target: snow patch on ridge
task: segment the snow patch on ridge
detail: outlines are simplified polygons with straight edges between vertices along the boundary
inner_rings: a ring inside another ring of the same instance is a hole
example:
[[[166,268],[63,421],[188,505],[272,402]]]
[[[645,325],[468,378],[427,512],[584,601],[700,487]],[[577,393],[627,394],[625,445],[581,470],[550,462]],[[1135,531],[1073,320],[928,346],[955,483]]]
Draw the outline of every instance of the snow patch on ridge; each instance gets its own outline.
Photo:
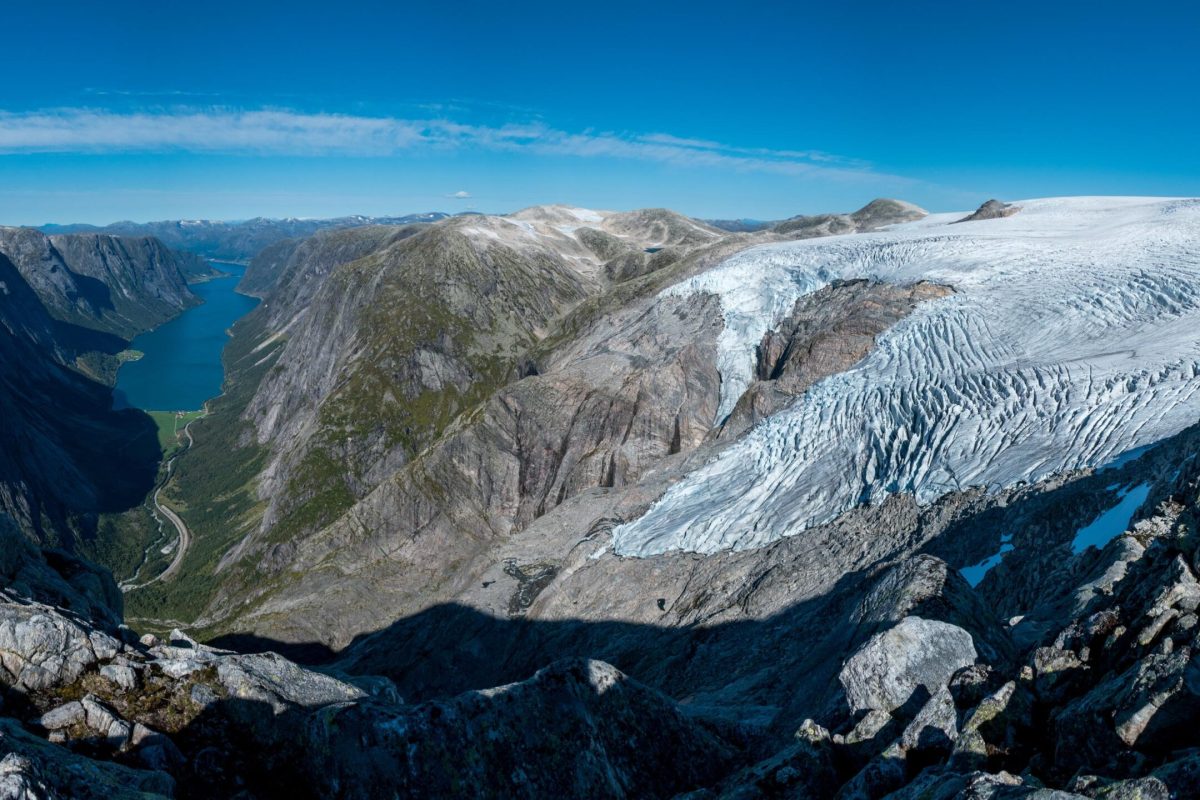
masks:
[[[649,555],[676,549],[706,553],[759,546],[833,519],[855,505],[902,491],[925,503],[970,485],[997,489],[1068,470],[1094,466],[1179,432],[1200,416],[1200,202],[1140,198],[1069,198],[1021,202],[1022,213],[1002,219],[947,225],[962,214],[936,215],[881,232],[773,244],[742,252],[716,268],[666,290],[667,294],[715,293],[723,304],[726,327],[721,337],[722,417],[751,382],[755,346],[801,296],[837,279],[868,278],[899,283],[927,280],[954,286],[959,293],[924,305],[879,338],[876,349],[855,368],[818,383],[789,408],[763,422],[736,444],[668,490],[643,517],[614,530],[614,550],[625,555]]]

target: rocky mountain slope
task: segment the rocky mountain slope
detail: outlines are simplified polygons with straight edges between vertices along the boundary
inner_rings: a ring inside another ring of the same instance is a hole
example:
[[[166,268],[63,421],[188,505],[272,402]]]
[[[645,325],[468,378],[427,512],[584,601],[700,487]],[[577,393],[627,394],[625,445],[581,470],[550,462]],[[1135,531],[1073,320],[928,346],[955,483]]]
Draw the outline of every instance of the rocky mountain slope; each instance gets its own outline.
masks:
[[[871,231],[890,224],[920,220],[927,212],[912,204],[892,199],[879,199],[850,214],[825,214],[793,217],[773,224],[770,230],[797,238],[808,238],[831,235]]]
[[[371,225],[398,225],[435,222],[448,216],[440,211],[392,217],[353,216],[328,219],[279,219],[257,218],[240,221],[183,220],[140,223],[125,221],[103,226],[76,224],[42,226],[41,231],[51,234],[89,233],[133,237],[152,237],[162,242],[169,248],[220,261],[247,262],[267,247],[286,239],[306,238],[320,231]]]
[[[665,211],[605,215],[549,206],[506,217],[461,217],[426,228],[365,228],[321,234],[301,244],[270,249],[246,274],[252,286],[262,274],[279,273],[262,306],[238,328],[232,350],[245,344],[244,354],[230,364],[235,384],[228,407],[242,421],[220,422],[223,404],[214,404],[213,427],[252,425],[237,440],[247,463],[265,457],[238,489],[244,511],[241,541],[214,563],[222,581],[251,580],[241,567],[259,569],[264,549],[284,548],[266,563],[282,563],[290,549],[331,522],[428,447],[456,419],[533,365],[528,355],[567,312],[611,286],[634,282],[628,276],[608,277],[614,262],[635,273],[660,270],[697,242],[720,242],[720,232]],[[190,490],[185,459],[176,487],[185,503]],[[234,407],[232,397],[244,391],[248,395]],[[242,367],[253,374],[239,380]]]
[[[7,512],[32,536],[41,541],[71,545],[81,536],[94,534],[97,513],[126,509],[139,503],[152,484],[160,455],[153,421],[138,411],[111,411],[111,389],[92,378],[88,365],[99,364],[127,345],[120,338],[52,318],[39,297],[7,255],[0,253],[0,430],[0,511]]]
[[[87,234],[47,236],[33,229],[0,227],[0,250],[16,267],[50,314],[56,319],[77,327],[109,333],[127,339],[167,321],[198,301],[187,288],[184,273],[196,270],[193,258],[170,250],[154,238],[129,238]]]
[[[930,550],[959,545],[961,536],[937,535],[873,566],[834,589],[835,600],[810,620],[779,613],[756,625],[697,626],[681,659],[670,626],[648,624],[633,663],[652,675],[658,662],[688,681],[688,663],[731,692],[745,691],[746,678],[721,668],[747,660],[781,698],[800,689],[805,704],[783,709],[770,727],[750,713],[725,718],[680,682],[669,697],[602,661],[574,658],[556,661],[515,683],[416,703],[393,683],[349,662],[313,671],[270,653],[240,654],[201,645],[182,632],[144,637],[117,623],[119,595],[107,576],[32,547],[0,516],[5,587],[0,593],[0,679],[5,691],[0,727],[0,790],[13,797],[385,797],[914,798],[1186,798],[1200,791],[1193,668],[1200,586],[1196,576],[1200,475],[1198,426],[1111,472],[1011,497],[982,528],[994,536],[997,522],[1020,523],[1055,563],[1053,576],[1042,563],[1005,561],[975,589]],[[1099,548],[1063,556],[1089,504],[1104,503],[1104,483],[1148,482],[1148,499],[1125,532]],[[769,576],[727,596],[736,605],[751,608],[778,591]],[[593,622],[595,638],[575,636],[576,645],[600,649],[635,632]],[[796,657],[821,665],[818,689],[793,682]],[[1032,583],[1040,586],[1037,600],[1007,622],[999,615]],[[424,627],[470,653],[470,627]],[[521,633],[529,658],[555,659],[553,637],[536,643]],[[419,658],[430,654],[423,644],[403,639]],[[730,587],[710,582],[705,591],[726,593]]]
[[[157,240],[84,234],[48,236],[29,229],[0,228],[0,453],[0,511],[8,514],[33,541],[74,549],[97,540],[100,516],[139,506],[153,485],[161,455],[153,420],[136,410],[113,411],[111,385],[130,338],[173,317],[199,300],[188,290],[184,273],[196,270],[196,257],[169,251]]]
[[[879,200],[851,217],[855,232],[821,238],[825,223],[735,235],[663,210],[616,213],[553,206],[411,226],[368,226],[275,245],[246,274],[263,303],[236,327],[226,355],[228,382],[166,489],[195,539],[175,578],[127,595],[133,621],[162,631],[190,626],[155,640],[117,629],[111,586],[84,565],[26,546],[0,608],[0,652],[12,775],[32,786],[89,770],[98,786],[133,785],[178,796],[507,797],[1192,797],[1200,788],[1193,727],[1200,481],[1195,288],[1200,267],[1200,203],[1133,198],[1073,198],[922,217],[905,204]]]

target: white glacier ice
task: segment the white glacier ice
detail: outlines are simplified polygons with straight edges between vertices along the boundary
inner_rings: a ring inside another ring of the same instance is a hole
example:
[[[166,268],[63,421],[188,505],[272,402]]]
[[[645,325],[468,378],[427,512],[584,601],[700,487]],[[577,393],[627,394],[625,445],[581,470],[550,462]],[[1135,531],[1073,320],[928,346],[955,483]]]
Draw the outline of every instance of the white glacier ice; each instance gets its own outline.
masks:
[[[885,231],[767,245],[742,252],[717,267],[665,291],[674,295],[710,291],[721,298],[726,324],[721,340],[722,415],[727,414],[751,381],[755,346],[801,296],[837,279],[868,278],[897,283],[925,280],[952,285],[958,293],[923,305],[879,338],[876,348],[854,368],[818,383],[790,407],[760,424],[738,442],[670,488],[645,515],[615,529],[613,547],[621,555],[648,555],[677,549],[704,553],[759,546],[834,518],[854,505],[906,491],[925,504],[950,491],[978,485],[994,489],[1108,461],[1174,434],[1200,417],[1200,200],[1132,198],[1064,198],[1021,202],[1021,212],[1008,218],[951,225],[961,214],[937,215]]]

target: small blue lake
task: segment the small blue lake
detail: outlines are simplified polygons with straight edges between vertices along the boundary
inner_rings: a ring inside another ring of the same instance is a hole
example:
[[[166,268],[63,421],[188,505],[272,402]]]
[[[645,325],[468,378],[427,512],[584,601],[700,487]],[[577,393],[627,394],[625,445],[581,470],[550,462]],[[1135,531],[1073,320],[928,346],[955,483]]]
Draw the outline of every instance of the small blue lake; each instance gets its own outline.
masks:
[[[244,266],[213,261],[214,268],[232,274],[189,286],[191,291],[203,300],[202,304],[187,310],[182,315],[152,331],[136,337],[129,347],[145,354],[141,360],[126,363],[120,368],[114,393],[114,407],[121,408],[131,406],[145,410],[168,411],[199,410],[205,401],[220,394],[223,380],[222,351],[228,339],[227,331],[234,322],[256,307],[260,300],[237,293],[234,289],[245,270]]]

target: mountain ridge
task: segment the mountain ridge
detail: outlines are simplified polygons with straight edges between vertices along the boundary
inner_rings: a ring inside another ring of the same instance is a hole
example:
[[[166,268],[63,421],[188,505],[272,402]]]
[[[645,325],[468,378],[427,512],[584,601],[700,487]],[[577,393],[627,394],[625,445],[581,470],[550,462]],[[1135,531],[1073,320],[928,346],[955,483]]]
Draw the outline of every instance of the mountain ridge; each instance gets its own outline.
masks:
[[[324,219],[275,219],[260,217],[239,221],[199,220],[167,220],[142,223],[123,221],[101,226],[82,224],[49,224],[38,227],[42,232],[54,234],[95,233],[155,237],[172,249],[195,253],[209,259],[237,262],[248,262],[264,248],[281,240],[309,236],[320,230],[383,224],[405,224],[436,221],[452,216],[443,212],[428,212],[394,217],[371,217],[359,215]]]
[[[840,236],[828,222],[733,235],[662,209],[607,213],[554,205],[405,226],[360,226],[272,244],[244,280],[264,301],[236,325],[224,355],[226,382],[164,489],[194,538],[176,576],[126,595],[130,619],[162,632],[140,637],[120,624],[120,598],[109,575],[26,540],[1,560],[0,624],[0,683],[9,688],[0,725],[11,779],[57,787],[81,774],[114,797],[123,784],[161,795],[438,795],[741,798],[1091,797],[1190,796],[1200,787],[1194,728],[1200,510],[1200,429],[1185,393],[1145,395],[1196,360],[1192,271],[1200,270],[1196,202],[1109,198],[1021,201],[1017,215],[922,214],[892,201],[869,204]],[[853,411],[844,429],[879,438],[863,466],[845,458],[822,499],[828,517],[797,522],[791,513],[824,455],[839,453],[838,418],[773,435],[832,392]],[[25,286],[4,322],[44,356],[70,361],[57,326]],[[1041,446],[1037,464],[1012,447],[991,454],[1007,429],[1026,439],[1082,421],[1109,444],[1081,451]],[[1052,392],[1055,413],[1028,416],[1021,385],[1040,392],[1074,369],[1092,370],[1077,392]],[[960,478],[920,493],[890,470],[934,462],[955,467]],[[969,459],[1030,469],[1062,459],[1043,473],[974,481]],[[986,376],[1032,374],[994,403],[980,401]],[[884,413],[889,390],[932,406],[926,415]],[[1152,422],[1130,425],[1125,407],[1148,413]],[[320,666],[302,667],[266,650],[284,651]],[[23,533],[0,513],[0,538]],[[803,456],[810,435],[821,434],[816,457]],[[697,547],[673,534],[710,533]],[[208,645],[175,628],[181,616]],[[1001,435],[970,431],[992,419]]]

